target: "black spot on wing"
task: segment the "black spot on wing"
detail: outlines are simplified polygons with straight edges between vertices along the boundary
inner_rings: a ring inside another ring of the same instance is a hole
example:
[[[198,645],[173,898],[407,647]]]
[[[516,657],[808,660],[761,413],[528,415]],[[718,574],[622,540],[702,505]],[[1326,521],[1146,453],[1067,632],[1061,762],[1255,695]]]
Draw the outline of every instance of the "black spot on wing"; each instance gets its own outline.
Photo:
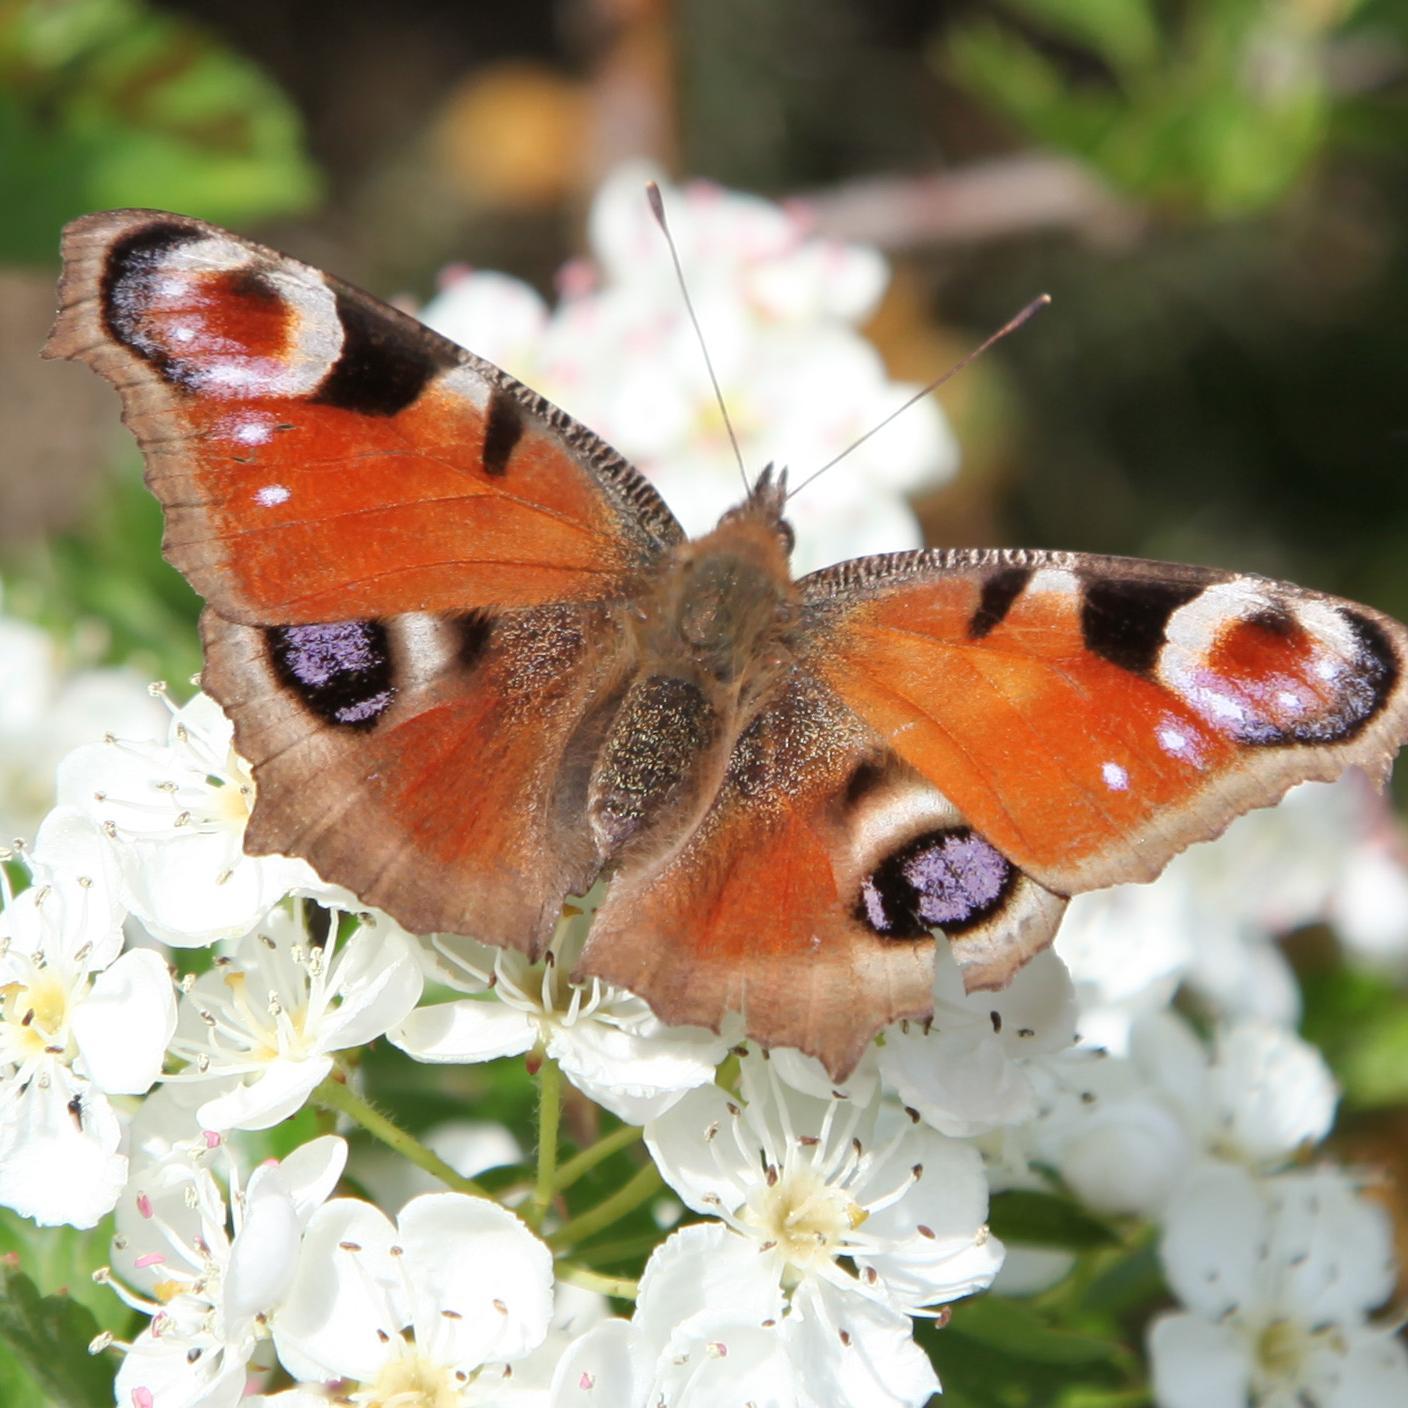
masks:
[[[422,340],[398,322],[380,314],[373,305],[344,292],[338,292],[335,308],[345,334],[341,353],[312,398],[317,403],[374,416],[394,416],[414,403],[435,377],[455,364],[454,358],[434,344],[428,336]]]
[[[140,356],[173,385],[184,385],[175,372],[173,359],[145,332],[145,317],[151,303],[156,271],[173,249],[201,238],[200,232],[173,222],[158,220],[138,227],[109,248],[100,283],[100,306],[104,326],[112,338]]]
[[[390,705],[396,693],[385,625],[375,620],[356,620],[323,624],[266,628],[271,663],[280,682],[300,699],[304,706],[329,724],[365,730],[371,728]]]
[[[1172,614],[1198,596],[1203,589],[1201,585],[1160,580],[1093,576],[1084,582],[1081,618],[1084,645],[1105,659],[1133,673],[1146,675],[1152,672],[1165,639],[1165,629]]]
[[[490,394],[482,456],[483,467],[486,473],[496,477],[505,475],[513,451],[524,433],[525,426],[521,410],[512,394],[499,387],[494,387]]]
[[[968,623],[968,637],[975,640],[984,638],[1004,619],[1031,578],[1032,569],[1025,567],[1015,567],[998,570],[990,575],[983,581],[979,606]]]
[[[881,785],[886,777],[887,769],[882,761],[865,760],[858,764],[847,780],[842,795],[843,806],[848,811],[852,810]]]
[[[465,671],[471,671],[477,667],[489,645],[494,623],[493,617],[487,612],[478,609],[455,618],[453,625],[457,635],[456,661]]]
[[[1298,722],[1279,736],[1266,739],[1270,743],[1292,742],[1312,745],[1345,742],[1355,738],[1379,714],[1392,697],[1401,677],[1401,667],[1397,653],[1387,634],[1377,621],[1351,608],[1341,606],[1339,613],[1354,635],[1357,648],[1345,671],[1334,683],[1336,693],[1332,707],[1325,714]]]

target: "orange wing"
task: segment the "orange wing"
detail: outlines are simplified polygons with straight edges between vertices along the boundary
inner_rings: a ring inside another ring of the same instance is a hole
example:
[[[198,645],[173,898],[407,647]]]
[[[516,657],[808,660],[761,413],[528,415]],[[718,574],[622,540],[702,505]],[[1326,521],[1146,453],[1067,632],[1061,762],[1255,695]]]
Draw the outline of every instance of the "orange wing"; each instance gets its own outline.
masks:
[[[794,1046],[819,1058],[838,1080],[846,1077],[875,1033],[901,1018],[926,1018],[933,1012],[933,927],[942,924],[968,974],[989,974],[994,987],[1051,940],[1065,902],[1033,882],[976,833],[948,799],[880,743],[823,684],[796,670],[736,744],[719,794],[699,827],[678,850],[663,857],[629,858],[616,875],[595,917],[577,973],[620,984],[645,997],[662,1020],[720,1028],[728,1012],[740,1013],[747,1033],[765,1045]]]
[[[167,509],[165,553],[221,616],[249,624],[288,624],[373,617],[402,612],[603,599],[682,534],[652,487],[609,447],[513,378],[370,297],[310,267],[193,219],[149,211],[116,211],[84,217],[66,228],[61,312],[45,355],[84,360],[120,388],[127,422],[146,451],[148,482]]]
[[[1408,697],[1404,682],[1408,630],[1368,608],[1260,578],[1130,559],[1032,552],[932,551],[860,559],[813,575],[799,583],[809,630],[800,646],[801,659],[899,756],[949,797],[978,832],[1045,887],[1063,894],[1154,877],[1177,850],[1218,833],[1236,814],[1274,801],[1299,780],[1333,778],[1353,764],[1381,777],[1408,734]]]

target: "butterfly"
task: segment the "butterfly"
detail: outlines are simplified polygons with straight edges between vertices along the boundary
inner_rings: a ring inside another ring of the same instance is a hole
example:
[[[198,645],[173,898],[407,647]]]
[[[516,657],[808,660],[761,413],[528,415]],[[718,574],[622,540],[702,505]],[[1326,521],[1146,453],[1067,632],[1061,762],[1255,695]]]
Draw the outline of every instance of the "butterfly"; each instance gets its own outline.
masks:
[[[197,220],[148,210],[87,215],[66,228],[60,314],[44,355],[84,361],[116,385],[166,515],[165,554],[203,597],[204,687],[226,710],[258,786],[245,849],[294,855],[417,933],[451,932],[541,955],[568,899],[611,875],[575,977],[616,983],[642,996],[664,1021],[714,1027],[738,1012],[751,1038],[813,1054],[840,1080],[887,1023],[931,1015],[936,933],[946,937],[970,991],[1000,987],[1052,940],[1071,894],[1156,876],[1172,855],[1304,779],[1331,779],[1353,764],[1381,780],[1408,733],[1408,630],[1376,610],[1267,579],[1208,568],[1067,552],[927,549],[859,558],[792,580],[785,473],[766,468],[712,532],[690,541],[649,482],[597,436],[505,372],[323,272]]]

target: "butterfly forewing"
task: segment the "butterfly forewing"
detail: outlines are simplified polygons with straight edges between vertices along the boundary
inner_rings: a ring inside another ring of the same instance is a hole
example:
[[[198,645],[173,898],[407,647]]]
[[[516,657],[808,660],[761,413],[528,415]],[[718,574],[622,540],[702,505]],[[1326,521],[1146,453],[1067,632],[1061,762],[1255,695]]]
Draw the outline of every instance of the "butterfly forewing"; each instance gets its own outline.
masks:
[[[116,211],[76,220],[65,232],[61,313],[45,353],[85,360],[120,388],[126,420],[146,451],[148,482],[167,509],[165,553],[214,608],[230,619],[258,625],[377,618],[401,612],[605,599],[682,535],[650,484],[596,437],[499,369],[463,351],[407,316],[308,266],[193,219],[148,211]]]
[[[902,758],[946,793],[984,836],[1042,884],[1065,895],[1124,881],[1151,879],[1177,850],[1218,832],[1241,811],[1272,802],[1298,780],[1332,778],[1354,764],[1380,777],[1408,734],[1403,671],[1408,635],[1399,624],[1370,609],[1265,579],[1194,567],[1072,554],[925,551],[856,561],[813,575],[799,584],[815,628],[802,647],[804,661]]]

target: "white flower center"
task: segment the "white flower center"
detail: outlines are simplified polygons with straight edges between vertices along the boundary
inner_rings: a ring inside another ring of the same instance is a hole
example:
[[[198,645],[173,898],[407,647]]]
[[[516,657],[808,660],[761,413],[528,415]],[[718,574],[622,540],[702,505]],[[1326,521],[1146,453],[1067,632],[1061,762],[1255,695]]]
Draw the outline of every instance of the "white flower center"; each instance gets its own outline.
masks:
[[[1269,1322],[1255,1340],[1255,1387],[1264,1390],[1295,1388],[1301,1385],[1317,1341],[1328,1344],[1339,1353],[1345,1352],[1341,1336],[1334,1327],[1313,1331],[1292,1320],[1282,1319]]]
[[[70,991],[54,969],[37,969],[27,984],[11,983],[0,990],[0,1058],[18,1064],[41,1055],[47,1050],[60,1048],[67,1055]]]
[[[383,1366],[373,1383],[350,1395],[350,1400],[360,1408],[459,1408],[462,1401],[459,1386],[451,1369],[431,1361],[410,1346],[406,1354],[389,1359]]]
[[[767,1243],[775,1243],[792,1268],[810,1270],[845,1253],[848,1237],[868,1218],[868,1212],[842,1187],[828,1182],[808,1163],[774,1174],[761,1186],[750,1189],[748,1203],[738,1211],[739,1221],[756,1230]]]

